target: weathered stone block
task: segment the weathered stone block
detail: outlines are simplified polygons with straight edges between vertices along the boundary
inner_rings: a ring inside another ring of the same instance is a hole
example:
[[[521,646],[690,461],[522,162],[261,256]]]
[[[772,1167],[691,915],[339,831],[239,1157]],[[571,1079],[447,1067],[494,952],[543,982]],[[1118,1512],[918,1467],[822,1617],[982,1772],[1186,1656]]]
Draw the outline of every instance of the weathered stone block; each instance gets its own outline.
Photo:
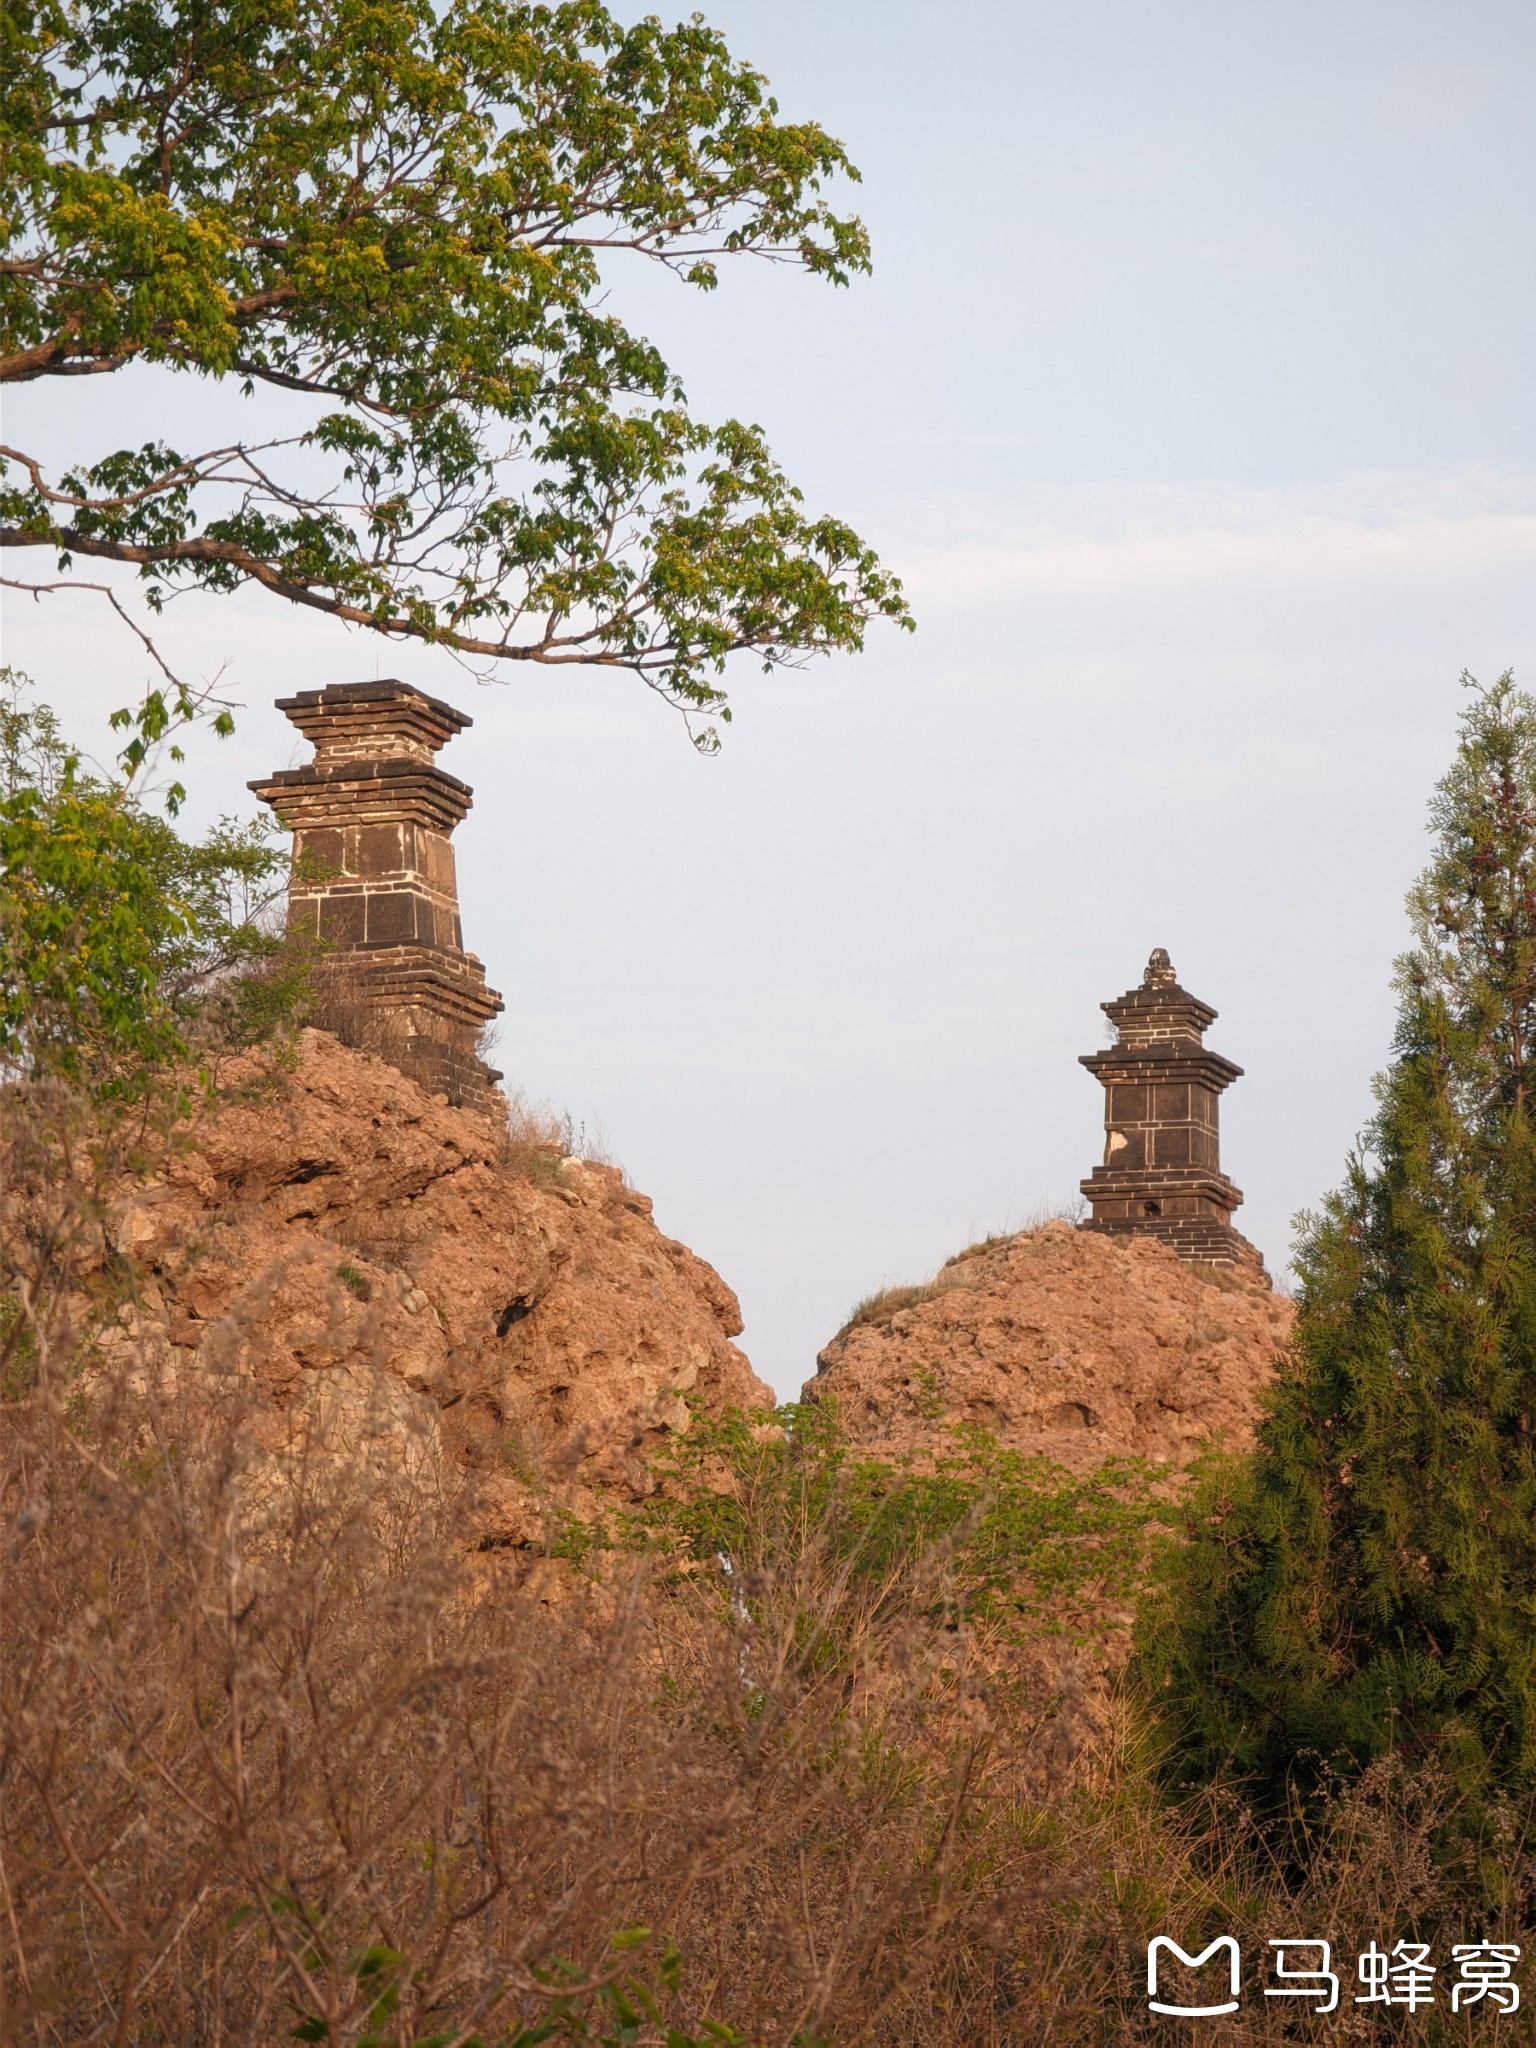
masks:
[[[451,844],[444,835],[424,832],[421,836],[423,842],[418,860],[418,865],[428,885],[446,896],[456,900],[457,891],[455,854]]]
[[[417,900],[414,895],[404,890],[369,892],[366,898],[367,912],[366,943],[371,946],[394,946],[414,941],[420,936],[417,929]]]
[[[320,916],[320,933],[331,947],[349,947],[362,944],[365,938],[366,900],[359,891],[332,891],[317,899]]]
[[[1162,1167],[1185,1166],[1191,1164],[1189,1134],[1188,1126],[1173,1126],[1157,1130],[1155,1141],[1155,1163]]]
[[[394,877],[404,870],[402,828],[399,823],[364,825],[357,834],[356,872],[365,877]]]
[[[307,833],[305,848],[309,863],[318,884],[344,872],[346,867],[345,848],[346,834],[339,828],[328,829],[320,828]]]

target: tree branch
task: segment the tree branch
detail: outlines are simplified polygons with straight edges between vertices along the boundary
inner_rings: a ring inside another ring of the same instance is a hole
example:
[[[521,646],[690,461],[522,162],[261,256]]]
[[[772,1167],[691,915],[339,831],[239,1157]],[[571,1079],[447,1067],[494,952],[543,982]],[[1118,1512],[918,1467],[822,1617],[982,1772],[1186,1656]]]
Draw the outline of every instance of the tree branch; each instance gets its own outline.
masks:
[[[551,666],[580,665],[619,669],[647,678],[671,664],[680,650],[677,641],[661,642],[633,651],[591,646],[603,628],[554,640],[518,643],[486,639],[398,614],[381,618],[377,613],[284,576],[268,562],[232,544],[200,537],[151,547],[103,540],[61,528],[45,535],[18,528],[0,527],[0,548],[48,547],[140,567],[201,563],[223,565],[289,601],[391,638],[418,640],[484,659],[529,661]],[[773,646],[773,640],[765,633],[734,636],[721,653]],[[31,585],[15,582],[12,586],[37,592],[69,586]],[[106,585],[80,585],[85,588],[108,590]]]

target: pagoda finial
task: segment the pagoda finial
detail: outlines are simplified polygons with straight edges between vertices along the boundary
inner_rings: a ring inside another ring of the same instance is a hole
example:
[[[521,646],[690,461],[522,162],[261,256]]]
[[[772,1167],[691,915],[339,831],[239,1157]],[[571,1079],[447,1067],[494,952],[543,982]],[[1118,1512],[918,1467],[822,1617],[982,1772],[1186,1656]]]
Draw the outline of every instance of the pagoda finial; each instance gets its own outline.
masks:
[[[1157,947],[1151,952],[1143,978],[1143,986],[1149,988],[1173,987],[1177,985],[1175,972],[1168,952],[1165,948]]]

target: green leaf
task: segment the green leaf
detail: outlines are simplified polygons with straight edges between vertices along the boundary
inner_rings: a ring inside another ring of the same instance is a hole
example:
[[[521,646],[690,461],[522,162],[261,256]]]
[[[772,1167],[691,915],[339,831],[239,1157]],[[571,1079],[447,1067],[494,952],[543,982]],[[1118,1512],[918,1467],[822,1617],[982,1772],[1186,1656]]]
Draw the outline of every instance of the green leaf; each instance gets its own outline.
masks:
[[[1334,1195],[1303,1219],[1295,1261],[1302,1285],[1290,1363],[1275,1386],[1252,1459],[1212,1461],[1185,1519],[1186,1542],[1169,1550],[1141,1643],[1143,1677],[1159,1701],[1176,1778],[1240,1778],[1280,1829],[1377,1759],[1436,1756],[1460,1788],[1462,1825],[1475,1835],[1492,1797],[1536,1787],[1536,1235],[1536,703],[1506,675],[1486,690],[1471,682],[1456,756],[1431,800],[1432,859],[1407,899],[1414,946],[1395,963],[1399,1017],[1374,1116]]]
[[[190,372],[230,407],[206,448],[100,441],[64,472],[0,458],[0,522],[11,546],[135,567],[152,611],[179,587],[224,594],[247,585],[391,637],[453,648],[489,663],[584,661],[634,673],[686,714],[726,716],[720,674],[736,653],[770,668],[861,645],[871,623],[911,624],[899,583],[843,522],[808,513],[752,426],[696,422],[671,368],[616,310],[626,269],[664,267],[708,293],[726,257],[771,256],[842,286],[870,266],[865,228],[822,196],[833,181],[858,177],[841,144],[814,122],[782,122],[761,76],[700,19],[624,21],[600,3],[373,0],[357,9],[296,0],[280,9],[203,8],[104,7],[18,15],[6,49],[23,117],[0,165],[0,204],[10,235],[0,331],[33,386],[150,363]],[[154,689],[127,722],[126,767],[189,714],[186,691]],[[289,420],[257,449],[243,444],[240,395],[260,387]]]

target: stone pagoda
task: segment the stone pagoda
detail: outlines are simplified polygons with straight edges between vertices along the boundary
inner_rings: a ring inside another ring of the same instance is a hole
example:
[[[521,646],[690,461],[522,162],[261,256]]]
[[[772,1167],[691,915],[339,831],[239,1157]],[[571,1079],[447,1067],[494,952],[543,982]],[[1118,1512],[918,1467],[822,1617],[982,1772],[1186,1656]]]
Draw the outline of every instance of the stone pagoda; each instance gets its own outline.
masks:
[[[485,1026],[504,1007],[476,956],[463,950],[451,832],[471,808],[472,790],[436,764],[436,752],[473,721],[453,707],[397,680],[336,685],[278,700],[278,706],[315,749],[311,762],[248,785],[294,835],[287,924],[290,932],[320,942],[317,1019],[345,1041],[380,1054],[453,1102],[487,1105],[500,1074],[483,1063],[476,1049]]]
[[[1201,1042],[1217,1011],[1179,986],[1166,949],[1153,950],[1140,986],[1101,1006],[1116,1028],[1116,1044],[1080,1059],[1105,1089],[1106,1142],[1103,1163],[1080,1185],[1093,1213],[1083,1228],[1114,1235],[1149,1234],[1162,1239],[1188,1260],[1263,1268],[1259,1252],[1231,1226],[1231,1215],[1244,1197],[1219,1168],[1219,1096],[1243,1070]]]

